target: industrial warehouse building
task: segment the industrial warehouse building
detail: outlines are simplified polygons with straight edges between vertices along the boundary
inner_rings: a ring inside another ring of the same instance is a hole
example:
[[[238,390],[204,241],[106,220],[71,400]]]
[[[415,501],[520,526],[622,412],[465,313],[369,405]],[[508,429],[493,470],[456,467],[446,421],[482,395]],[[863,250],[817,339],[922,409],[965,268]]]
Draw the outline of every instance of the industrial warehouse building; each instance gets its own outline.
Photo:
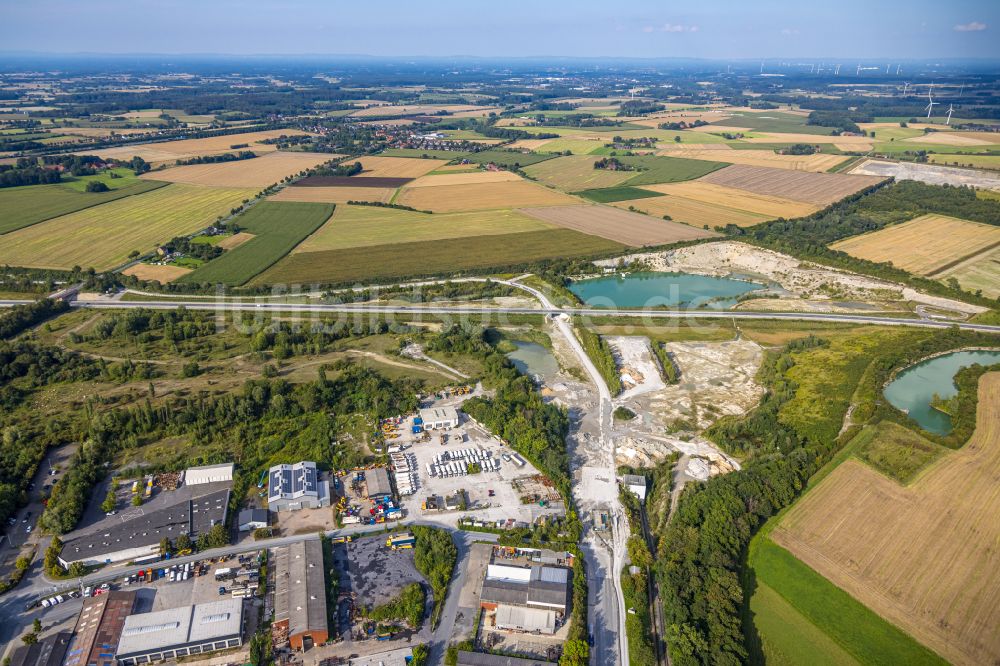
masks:
[[[376,501],[391,497],[392,491],[388,473],[385,468],[378,467],[369,470],[365,472],[365,479],[367,495],[368,498]]]
[[[456,408],[452,407],[433,407],[419,410],[419,415],[422,421],[423,428],[427,430],[442,429],[449,429],[459,426],[459,417]]]
[[[225,463],[223,464],[209,465],[193,467],[188,468],[184,474],[183,484],[188,486],[201,484],[233,481],[234,467],[234,463]]]
[[[270,467],[268,479],[268,506],[271,511],[292,511],[302,509],[330,507],[330,498],[329,479],[321,478],[315,463],[310,461],[302,461],[294,464],[281,464]]]
[[[555,633],[560,621],[569,611],[571,596],[571,570],[560,567],[533,564],[527,567],[496,564],[489,564],[480,595],[480,604],[483,609],[494,612],[493,616],[495,625],[498,629],[549,634]]]
[[[74,635],[62,666],[115,666],[115,656],[126,619],[132,614],[135,606],[136,592],[119,590],[84,599],[83,607],[77,620]]]
[[[273,548],[272,565],[274,569],[274,627],[283,644],[285,637],[291,649],[304,650],[326,642],[329,638],[322,542],[318,539],[294,543],[288,546]]]
[[[118,648],[117,659],[119,666],[131,666],[242,646],[243,605],[242,598],[218,601],[129,616],[125,622]]]
[[[215,524],[225,524],[230,495],[230,482],[194,485],[163,493],[140,509],[123,511],[120,515],[107,517],[85,533],[70,537],[66,540],[59,557],[60,564],[67,568],[77,561],[88,567],[99,564],[136,560],[160,554],[160,541],[165,537],[173,541],[183,533],[194,539],[210,530]]]

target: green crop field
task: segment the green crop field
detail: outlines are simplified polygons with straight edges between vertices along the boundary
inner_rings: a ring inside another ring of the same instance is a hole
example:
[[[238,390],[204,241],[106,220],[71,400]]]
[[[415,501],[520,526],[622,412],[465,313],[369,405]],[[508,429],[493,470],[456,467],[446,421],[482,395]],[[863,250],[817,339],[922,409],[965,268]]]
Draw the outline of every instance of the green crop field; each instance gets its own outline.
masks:
[[[1000,170],[1000,155],[996,154],[982,155],[956,154],[934,154],[928,156],[929,161],[936,164],[945,165],[969,166],[983,169]]]
[[[732,117],[709,124],[720,128],[724,132],[726,127],[742,127],[762,132],[791,133],[823,135],[830,135],[833,128],[807,124],[807,118],[803,116],[776,111],[759,112],[733,112]]]
[[[599,158],[586,155],[559,156],[542,163],[529,166],[523,170],[530,177],[544,184],[568,191],[592,190],[617,186],[635,175],[630,172],[595,169],[594,164]],[[596,142],[589,142],[596,146],[601,145]]]
[[[121,189],[140,182],[144,182],[134,175],[133,170],[126,168],[116,168],[107,170],[92,176],[82,176],[78,177],[68,176],[63,177],[65,186],[75,191],[82,192],[86,191],[86,187],[89,182],[99,182],[103,183],[110,189],[114,190]],[[113,173],[115,177],[111,177]]]
[[[750,143],[738,141],[733,141],[728,144],[732,150],[778,150],[785,149],[798,144],[793,142],[757,143]],[[826,143],[820,145],[821,150],[819,152],[823,154],[844,154],[844,151],[837,148],[832,144]]]
[[[627,157],[619,158],[622,162],[641,169],[639,173],[624,181],[624,185],[633,186],[684,181],[695,179],[730,165],[728,163],[680,158],[648,156],[650,157]]]
[[[137,196],[122,195],[128,188],[110,193],[125,196],[115,201],[64,215],[5,234],[0,245],[0,264],[59,269],[68,269],[77,266],[106,270],[124,263],[131,251],[146,252],[175,236],[189,234],[208,226],[219,216],[227,214],[244,199],[254,194],[254,190],[221,188],[176,184],[161,186]]]
[[[190,283],[223,283],[233,285],[243,284],[281,259],[329,219],[334,210],[333,204],[289,202],[266,202],[259,203],[237,218],[237,223],[243,231],[254,234],[254,238],[240,245],[183,277],[177,282]]]
[[[549,140],[536,149],[540,152],[554,154],[569,152],[573,155],[588,155],[604,149],[604,142],[599,140],[594,140],[570,138],[558,138]]]
[[[397,157],[420,158],[424,156],[435,159],[441,159],[454,160],[469,156],[469,153],[454,151],[427,149],[408,149],[395,148],[385,150],[379,154],[380,156]]]
[[[661,196],[661,193],[651,191],[629,186],[623,186],[619,187],[613,187],[585,190],[573,193],[579,196],[600,203],[609,203],[613,202]]]
[[[482,164],[492,163],[508,168],[515,165],[523,167],[546,161],[553,158],[553,155],[546,154],[526,153],[498,150],[487,150],[471,154],[466,157],[472,162]]]
[[[761,638],[761,648],[767,664],[778,666],[798,666],[806,663],[817,666],[852,666],[860,663],[823,632],[811,623],[769,586],[758,580],[750,604],[750,611]]]
[[[480,211],[439,214],[429,214],[381,207],[344,205],[339,207],[330,222],[314,233],[297,248],[297,253],[307,253],[358,247],[422,241],[490,235],[494,236],[551,229],[551,225],[513,210]]]
[[[810,623],[861,664],[947,664],[944,660],[860,603],[762,534],[751,544],[750,565],[757,580],[767,586],[800,615],[803,621]],[[764,646],[770,641],[778,641],[782,652],[791,657],[815,653],[826,641],[817,645],[807,642],[816,634],[799,632],[779,638],[782,628],[777,636],[772,632],[763,632]],[[776,623],[773,616],[767,615],[777,607],[768,600],[765,593],[764,599],[757,599],[755,623],[759,630],[768,625],[784,627],[784,623]],[[797,645],[790,644],[793,638],[799,640]]]
[[[502,235],[399,243],[325,251],[291,254],[254,280],[252,284],[334,283],[363,282],[384,279],[397,279],[430,275],[446,275],[473,269],[499,268],[554,257],[588,256],[621,251],[625,246],[607,240],[566,229],[553,229]]]
[[[134,181],[125,188],[99,193],[78,192],[62,184],[21,186],[0,189],[0,233],[3,234],[36,224],[43,221],[130,196],[139,194],[163,187],[166,183],[154,181]]]

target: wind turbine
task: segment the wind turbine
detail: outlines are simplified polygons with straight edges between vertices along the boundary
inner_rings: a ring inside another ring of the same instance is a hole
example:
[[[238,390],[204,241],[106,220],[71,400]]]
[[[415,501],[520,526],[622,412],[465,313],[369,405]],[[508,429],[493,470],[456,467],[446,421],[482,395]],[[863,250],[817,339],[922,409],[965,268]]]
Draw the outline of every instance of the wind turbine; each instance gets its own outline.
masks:
[[[764,70],[764,60],[762,60],[761,63],[760,70],[760,74],[763,74]]]
[[[951,103],[948,110],[947,115],[946,125],[950,125],[950,121],[952,116],[953,110],[953,106]]]
[[[903,96],[906,96],[908,87],[910,85],[909,82],[904,82],[904,85]]]
[[[886,67],[886,76],[887,74],[888,76],[891,64],[892,63],[888,63]]]
[[[839,73],[841,65],[837,63],[836,68],[834,74],[835,76],[839,76]]]
[[[932,84],[928,91],[928,98],[929,102],[926,108],[927,112],[927,119],[931,118],[932,107],[938,103],[934,102],[932,96],[932,90],[933,86]]]
[[[859,76],[860,74],[861,68],[861,64],[858,64],[857,69],[856,76]]]
[[[896,70],[896,75],[898,76],[901,72],[901,64],[898,64]]]

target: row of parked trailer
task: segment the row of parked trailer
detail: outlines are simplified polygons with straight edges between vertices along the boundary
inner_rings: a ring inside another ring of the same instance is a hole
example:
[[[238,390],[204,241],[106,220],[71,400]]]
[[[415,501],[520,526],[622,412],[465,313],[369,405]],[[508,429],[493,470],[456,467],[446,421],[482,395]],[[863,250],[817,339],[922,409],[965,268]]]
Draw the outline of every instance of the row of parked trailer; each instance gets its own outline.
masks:
[[[416,463],[414,454],[405,454],[401,452],[390,453],[390,460],[395,476],[397,489],[400,495],[406,496],[415,494],[417,487]]]

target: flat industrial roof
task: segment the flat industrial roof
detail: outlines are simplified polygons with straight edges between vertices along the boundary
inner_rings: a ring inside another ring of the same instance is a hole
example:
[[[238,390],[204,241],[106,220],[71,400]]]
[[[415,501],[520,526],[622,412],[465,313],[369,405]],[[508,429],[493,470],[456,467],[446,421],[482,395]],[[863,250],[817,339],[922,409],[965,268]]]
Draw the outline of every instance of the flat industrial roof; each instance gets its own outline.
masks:
[[[117,653],[118,657],[142,654],[197,643],[237,636],[241,634],[243,603],[242,599],[226,599],[190,606],[184,606],[155,612],[132,615],[126,619]]]
[[[375,468],[365,472],[365,478],[368,496],[371,497],[391,494],[391,487],[387,470],[383,468]]]
[[[289,636],[309,631],[326,631],[328,627],[327,618],[326,589],[321,541],[317,539],[299,542],[273,549],[274,555],[272,565],[275,571],[274,620],[280,622],[287,619],[289,623]]]
[[[148,512],[141,507],[135,512],[124,512],[119,516],[104,519],[101,523],[103,527],[89,531],[85,534],[67,539],[61,553],[61,558],[67,562],[104,557],[120,551],[156,545],[165,537],[172,540],[181,534],[196,535],[206,532],[216,523],[224,523],[229,501],[231,482],[220,482],[186,487],[182,490],[168,492],[177,494],[177,501]]]
[[[458,413],[456,408],[452,407],[433,407],[419,410],[419,414],[421,418],[425,423],[430,422],[449,421],[458,419]]]

